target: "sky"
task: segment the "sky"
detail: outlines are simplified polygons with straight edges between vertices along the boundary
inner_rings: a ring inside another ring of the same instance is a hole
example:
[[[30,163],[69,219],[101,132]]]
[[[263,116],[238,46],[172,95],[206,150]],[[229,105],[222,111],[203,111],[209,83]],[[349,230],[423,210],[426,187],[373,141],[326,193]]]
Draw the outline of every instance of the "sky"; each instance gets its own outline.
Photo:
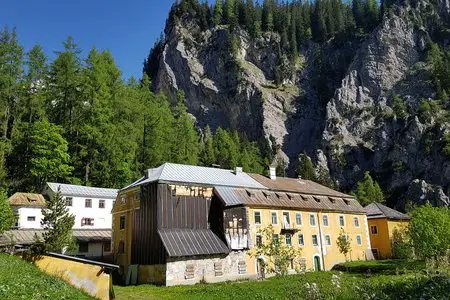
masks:
[[[19,41],[26,51],[30,50],[35,44],[40,44],[49,59],[54,59],[56,51],[62,51],[62,43],[69,35],[73,36],[75,42],[83,51],[83,58],[94,46],[100,50],[110,50],[125,79],[132,76],[141,77],[143,61],[159,36],[163,31],[168,13],[174,0],[55,0],[2,0],[0,12],[0,27],[8,26],[10,30],[16,26]]]

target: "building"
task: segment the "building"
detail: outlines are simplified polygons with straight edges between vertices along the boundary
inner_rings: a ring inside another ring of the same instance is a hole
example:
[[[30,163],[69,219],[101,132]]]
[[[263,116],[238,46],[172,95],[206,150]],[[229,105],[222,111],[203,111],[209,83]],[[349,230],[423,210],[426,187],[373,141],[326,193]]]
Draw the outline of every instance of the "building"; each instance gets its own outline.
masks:
[[[112,189],[93,187],[74,185],[48,182],[46,186],[44,193],[46,196],[51,197],[60,190],[62,196],[65,200],[70,213],[75,216],[75,222],[74,229],[111,229],[112,225],[112,218],[111,211],[115,200],[117,196],[118,189]]]
[[[409,216],[379,203],[372,203],[365,207],[367,215],[370,234],[371,247],[375,258],[379,259],[392,258],[392,243],[393,235],[396,230],[403,230],[407,228],[410,218]]]
[[[17,218],[14,228],[19,229],[29,229],[40,228],[40,222],[42,218],[41,210],[46,204],[45,199],[42,194],[24,193],[14,193],[8,200],[8,201],[14,212]]]
[[[270,178],[255,174],[244,173],[241,168],[229,170],[166,163],[157,168],[148,170],[145,176],[120,191],[113,210],[113,247],[114,263],[121,266],[121,273],[125,282],[156,283],[167,285],[192,284],[202,281],[214,282],[258,277],[259,265],[266,258],[253,256],[255,246],[260,240],[258,230],[272,223],[276,236],[283,235],[287,244],[302,248],[302,257],[298,267],[293,265],[291,269],[315,270],[328,270],[335,264],[345,260],[344,255],[340,254],[335,241],[343,229],[353,242],[350,259],[365,259],[371,248],[368,233],[365,211],[353,197],[332,190],[313,182],[299,179],[277,178],[273,169]]]

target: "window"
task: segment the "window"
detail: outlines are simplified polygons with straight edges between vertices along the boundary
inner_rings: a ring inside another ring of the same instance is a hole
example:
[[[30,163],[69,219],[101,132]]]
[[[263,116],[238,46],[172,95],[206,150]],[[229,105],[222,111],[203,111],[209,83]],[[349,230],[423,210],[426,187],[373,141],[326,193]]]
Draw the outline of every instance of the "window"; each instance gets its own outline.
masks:
[[[73,204],[72,203],[73,198],[71,197],[66,197],[65,199],[65,203],[67,207],[72,207]]]
[[[371,249],[371,250],[373,254],[375,259],[378,259],[379,255],[378,254],[378,249]]]
[[[340,215],[339,218],[339,223],[341,227],[344,227],[345,225],[345,220],[343,215]]]
[[[141,192],[140,191],[136,191],[135,193],[134,191],[134,199],[135,201],[139,201],[141,197]]]
[[[256,247],[261,247],[262,243],[262,236],[258,234],[257,236],[256,234]]]
[[[323,225],[327,227],[329,226],[328,217],[328,215],[323,215]]]
[[[278,245],[279,243],[279,235],[277,234],[273,234],[272,238],[274,245]]]
[[[86,242],[81,242],[77,245],[79,246],[79,250],[77,250],[81,253],[87,253],[88,251],[88,243]]]
[[[285,242],[287,246],[292,246],[292,238],[291,234],[286,234],[285,238]]]
[[[356,235],[356,239],[357,245],[362,245],[362,240],[361,235],[357,234],[359,235]]]
[[[296,213],[296,224],[298,225],[302,225],[302,217],[300,213]]]
[[[122,195],[121,198],[121,202],[122,204],[126,204],[126,195]]]
[[[94,224],[94,219],[92,218],[82,218],[82,226],[93,226]]]
[[[290,228],[290,216],[289,212],[283,212],[282,214],[282,218],[283,224],[282,224],[284,228]]]
[[[85,207],[87,208],[91,208],[92,206],[92,199],[85,199]]]
[[[111,244],[110,242],[106,242],[104,243],[103,244],[103,251],[106,252],[111,252]]]
[[[317,235],[312,235],[312,242],[313,246],[318,246],[318,239]]]
[[[331,246],[331,239],[330,235],[325,235],[325,243],[327,246]]]
[[[376,225],[372,225],[371,227],[370,225],[371,230],[371,234],[375,234],[374,235],[378,234],[377,227]]]
[[[278,225],[278,217],[277,212],[271,212],[271,219],[272,225]]]
[[[27,221],[32,222],[33,222],[37,219],[36,218],[35,216],[28,216],[27,219]]]
[[[315,215],[314,214],[310,214],[310,225],[312,226],[316,226],[315,217]]]
[[[358,217],[354,217],[354,223],[355,227],[359,227],[359,218]]]
[[[105,208],[105,200],[99,200],[99,208]]]
[[[256,211],[254,213],[254,223],[257,225],[261,225],[261,213],[262,212]]]
[[[300,246],[304,246],[304,238],[303,234],[298,234],[298,245]]]
[[[125,216],[120,216],[120,227],[119,225],[120,230],[126,229],[125,228]]]
[[[120,241],[119,244],[119,246],[118,253],[121,254],[125,253],[125,246],[124,241]]]

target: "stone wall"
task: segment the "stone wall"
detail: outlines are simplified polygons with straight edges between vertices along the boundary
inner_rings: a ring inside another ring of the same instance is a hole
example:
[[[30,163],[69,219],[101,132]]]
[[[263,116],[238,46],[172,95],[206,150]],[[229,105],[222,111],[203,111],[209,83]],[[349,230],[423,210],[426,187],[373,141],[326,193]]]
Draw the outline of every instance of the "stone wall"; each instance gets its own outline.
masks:
[[[168,259],[167,263],[166,278],[166,286],[179,285],[186,285],[198,283],[203,281],[210,283],[231,280],[245,279],[255,277],[255,275],[250,275],[248,271],[247,260],[248,256],[246,251],[234,251],[225,256],[211,256],[185,257]]]
[[[141,284],[146,284],[150,283],[157,284],[165,284],[166,278],[166,267],[165,263],[160,265],[139,265],[138,270],[138,283]]]

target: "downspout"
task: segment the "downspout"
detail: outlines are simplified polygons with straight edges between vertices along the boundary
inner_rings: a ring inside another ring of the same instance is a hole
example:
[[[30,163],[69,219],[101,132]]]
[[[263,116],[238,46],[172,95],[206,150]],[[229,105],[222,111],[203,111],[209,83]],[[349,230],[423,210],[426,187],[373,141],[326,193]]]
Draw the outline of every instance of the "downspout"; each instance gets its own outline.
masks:
[[[320,252],[322,260],[322,269],[325,270],[325,261],[323,247],[322,233],[321,224],[319,216],[320,211],[315,214],[317,215],[317,219],[319,232],[319,242]]]

